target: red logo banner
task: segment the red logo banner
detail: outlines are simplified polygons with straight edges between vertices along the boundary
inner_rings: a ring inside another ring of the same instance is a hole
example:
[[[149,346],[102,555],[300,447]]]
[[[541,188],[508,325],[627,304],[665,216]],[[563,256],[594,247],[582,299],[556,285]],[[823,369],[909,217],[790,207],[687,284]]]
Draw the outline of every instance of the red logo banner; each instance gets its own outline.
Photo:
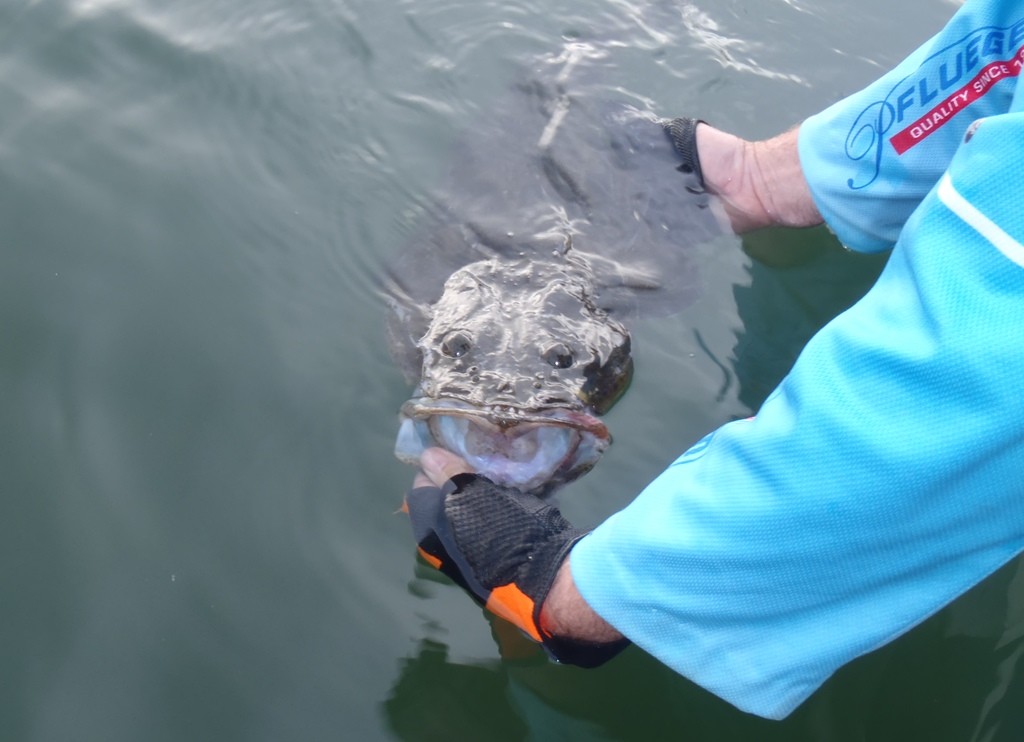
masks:
[[[939,129],[957,113],[988,93],[994,84],[1004,79],[1018,76],[1024,66],[1024,47],[1020,48],[1009,60],[987,63],[971,81],[953,93],[923,116],[893,136],[890,141],[897,153],[901,155]]]

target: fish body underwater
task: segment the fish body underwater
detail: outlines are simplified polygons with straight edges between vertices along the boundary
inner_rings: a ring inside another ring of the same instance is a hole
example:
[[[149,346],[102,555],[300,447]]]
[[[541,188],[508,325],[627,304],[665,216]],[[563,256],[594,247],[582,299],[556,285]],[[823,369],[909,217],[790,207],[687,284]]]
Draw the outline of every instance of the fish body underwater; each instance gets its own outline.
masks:
[[[447,184],[429,199],[428,216],[388,276],[389,332],[393,354],[416,389],[401,409],[395,454],[414,466],[424,447],[439,445],[465,458],[473,469],[499,483],[546,496],[593,467],[612,439],[601,418],[625,392],[634,371],[627,320],[640,314],[679,311],[698,297],[697,259],[692,248],[722,233],[721,221],[691,175],[678,169],[681,162],[656,115],[630,101],[610,101],[582,85],[568,93],[566,69],[579,68],[581,55],[565,54],[554,59],[552,81],[535,76],[494,107],[489,125],[471,130],[460,147]]]

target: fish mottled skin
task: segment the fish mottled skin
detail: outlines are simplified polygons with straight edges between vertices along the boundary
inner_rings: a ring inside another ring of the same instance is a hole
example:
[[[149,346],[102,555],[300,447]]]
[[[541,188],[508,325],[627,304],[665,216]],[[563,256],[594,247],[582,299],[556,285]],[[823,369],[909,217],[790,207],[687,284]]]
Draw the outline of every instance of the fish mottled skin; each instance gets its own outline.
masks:
[[[433,321],[419,344],[424,359],[419,390],[426,396],[456,399],[478,406],[493,405],[531,410],[584,405],[601,414],[610,408],[626,388],[631,374],[630,339],[627,329],[595,304],[591,270],[582,257],[566,256],[559,264],[524,260],[512,263],[492,259],[471,264],[453,274],[446,283],[441,300],[434,307]]]

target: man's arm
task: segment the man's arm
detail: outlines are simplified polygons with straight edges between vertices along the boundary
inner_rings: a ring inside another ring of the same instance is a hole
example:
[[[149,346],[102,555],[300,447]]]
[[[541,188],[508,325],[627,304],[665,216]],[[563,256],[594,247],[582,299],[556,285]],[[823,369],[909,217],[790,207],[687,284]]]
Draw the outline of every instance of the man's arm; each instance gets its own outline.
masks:
[[[579,592],[572,577],[570,562],[571,554],[561,566],[550,591],[541,608],[540,617],[541,628],[553,635],[596,643],[606,643],[620,640],[624,637],[592,609]]]
[[[637,644],[683,675],[750,713],[783,718],[843,664],[892,640],[933,613],[1024,549],[1024,501],[1019,473],[1024,450],[1018,390],[1024,377],[1020,307],[1024,291],[1024,211],[1013,196],[1024,187],[1024,109],[982,120],[958,150],[941,182],[910,217],[879,281],[862,300],[823,328],[807,345],[790,373],[753,418],[727,423],[676,460],[630,504],[595,529],[571,551],[573,583],[588,605]]]

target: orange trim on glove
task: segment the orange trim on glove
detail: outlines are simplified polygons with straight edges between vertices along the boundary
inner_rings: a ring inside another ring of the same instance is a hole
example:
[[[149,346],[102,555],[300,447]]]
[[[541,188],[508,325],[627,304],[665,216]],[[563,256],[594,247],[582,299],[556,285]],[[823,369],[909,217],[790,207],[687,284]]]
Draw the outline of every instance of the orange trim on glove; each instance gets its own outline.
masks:
[[[442,563],[441,559],[429,553],[422,548],[418,546],[417,550],[421,558],[423,558],[432,568],[440,570]]]
[[[542,639],[533,618],[535,605],[533,600],[523,592],[513,583],[493,589],[486,602],[485,607],[494,614],[513,623],[526,632],[533,640],[541,643]]]

